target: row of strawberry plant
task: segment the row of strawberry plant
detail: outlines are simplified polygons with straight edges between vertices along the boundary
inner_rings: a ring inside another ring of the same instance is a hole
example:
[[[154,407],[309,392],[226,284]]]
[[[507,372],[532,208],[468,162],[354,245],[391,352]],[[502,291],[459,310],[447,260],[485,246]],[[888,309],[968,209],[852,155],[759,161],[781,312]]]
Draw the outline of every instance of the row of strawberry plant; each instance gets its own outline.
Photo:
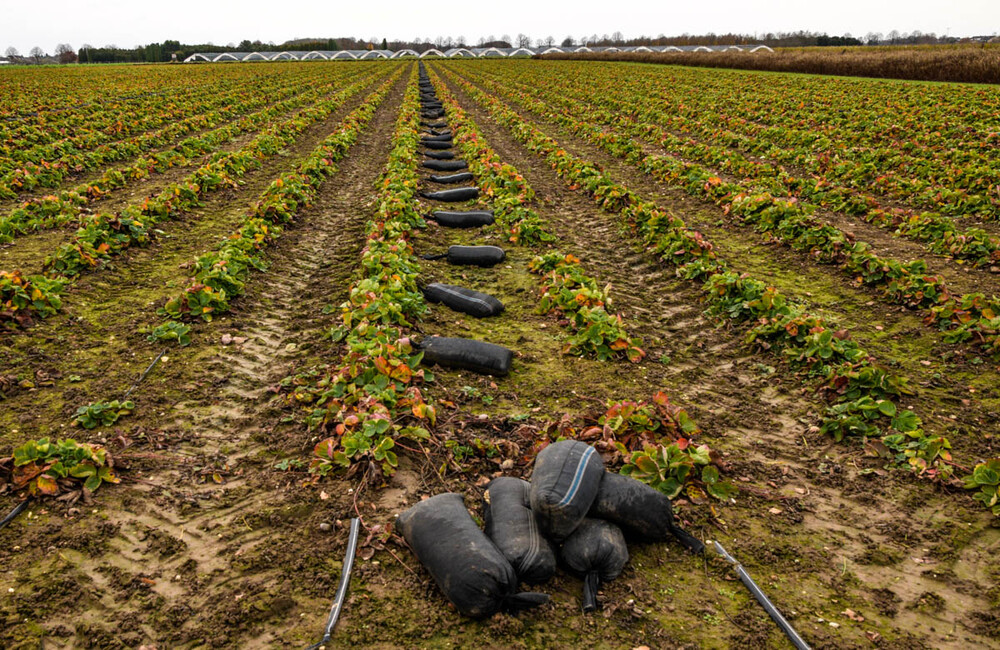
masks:
[[[40,165],[44,160],[57,169],[67,168],[77,170],[100,160],[86,157],[87,152],[110,145],[126,143],[142,144],[145,139],[131,135],[150,135],[152,129],[167,125],[166,133],[191,125],[191,130],[199,128],[197,119],[211,111],[230,116],[240,114],[235,111],[241,103],[254,99],[263,100],[275,92],[287,96],[287,92],[317,82],[318,78],[293,80],[276,78],[251,90],[236,81],[224,82],[217,88],[203,88],[196,92],[186,92],[171,101],[166,107],[160,98],[146,98],[143,105],[134,106],[129,113],[131,120],[123,121],[121,117],[107,116],[108,125],[102,129],[100,116],[94,116],[94,124],[86,130],[74,132],[52,142],[30,146],[23,139],[0,149],[4,154],[0,172],[6,173],[20,165]],[[109,155],[113,149],[105,148],[105,155]]]
[[[511,79],[505,75],[495,74],[493,78],[522,91],[518,101],[529,102],[551,115],[552,110],[534,102],[529,95],[534,95],[560,107],[562,114],[572,117],[585,107],[589,119],[607,125],[632,137],[640,138],[668,150],[674,156],[715,166],[718,170],[742,179],[752,179],[769,191],[810,200],[826,208],[861,218],[880,227],[893,229],[903,236],[926,243],[932,252],[971,262],[978,267],[1000,263],[1000,239],[979,228],[961,229],[952,218],[932,212],[919,213],[911,209],[885,206],[871,193],[849,189],[837,183],[839,179],[826,174],[826,166],[796,150],[790,152],[760,140],[732,133],[693,119],[680,124],[675,119],[669,122],[672,128],[709,137],[711,142],[719,142],[724,146],[717,146],[677,136],[660,126],[664,121],[660,109],[636,98],[616,100],[616,89],[602,85],[586,87],[577,82],[572,92],[564,86],[544,88]],[[783,163],[803,167],[809,175],[796,177],[783,167],[756,161],[734,153],[730,149],[746,152]],[[860,186],[867,188],[878,184],[866,179]]]
[[[262,194],[253,209],[244,215],[239,228],[223,241],[217,248],[198,257],[193,264],[194,273],[185,289],[178,295],[168,300],[158,313],[174,319],[200,319],[210,322],[213,317],[229,311],[231,300],[244,293],[246,283],[252,271],[266,269],[265,249],[279,237],[283,228],[294,221],[299,211],[311,204],[326,179],[337,172],[337,163],[344,158],[396,82],[400,68],[373,92],[296,168],[279,176]],[[172,333],[178,329],[173,321],[153,330],[153,338],[159,338],[159,332]]]
[[[765,191],[756,193],[737,183],[727,182],[700,166],[667,156],[646,153],[634,140],[609,133],[591,123],[560,113],[555,119],[573,133],[581,136],[662,181],[683,186],[689,193],[711,200],[731,214],[769,234],[772,238],[796,249],[807,251],[815,261],[839,265],[852,278],[863,284],[879,288],[887,300],[910,307],[927,309],[927,322],[944,331],[944,340],[951,343],[969,342],[980,346],[989,354],[1000,358],[1000,301],[980,293],[953,295],[941,278],[927,274],[927,264],[920,259],[905,263],[880,257],[871,252],[869,245],[812,216],[812,208],[793,199],[776,197]]]
[[[861,82],[870,93],[872,108],[858,110],[858,94],[828,92],[831,87],[841,85],[826,78],[819,84],[790,75],[771,76],[768,84],[755,84],[746,91],[707,76],[684,83],[665,84],[662,76],[634,67],[625,75],[604,75],[592,66],[577,67],[569,74],[560,75],[565,81],[608,86],[608,79],[615,78],[614,90],[625,90],[640,103],[649,102],[659,107],[673,129],[682,129],[684,121],[702,122],[743,134],[757,142],[808,151],[808,155],[838,166],[845,163],[863,165],[874,180],[888,170],[896,170],[906,177],[940,177],[944,184],[988,193],[996,180],[996,171],[982,164],[1000,138],[989,108],[988,94],[981,91],[962,92],[965,88],[954,85],[939,89],[937,100],[930,100],[923,85],[892,82]],[[754,79],[754,75],[733,75],[743,80]],[[900,95],[913,90],[909,99],[900,100]],[[886,114],[888,104],[898,110]],[[676,76],[686,76],[684,71],[674,70]],[[538,72],[534,70],[522,68],[517,72]]]
[[[566,354],[595,357],[603,361],[618,357],[637,362],[644,356],[639,340],[629,335],[621,315],[607,312],[611,304],[608,287],[600,288],[596,280],[588,276],[577,258],[557,252],[550,252],[533,260],[528,269],[541,277],[540,308],[543,313],[558,313],[572,332],[563,350]],[[461,107],[446,86],[438,81],[437,85],[438,94],[448,115],[454,138],[500,226],[508,232],[510,241],[523,245],[553,244],[557,238],[547,230],[544,221],[531,206],[535,194],[523,177],[512,165],[505,163],[487,143],[473,121]],[[432,71],[429,78],[439,80]]]
[[[614,97],[626,105],[616,109],[636,118],[643,112],[653,115],[655,123],[667,126],[673,131],[699,134],[710,142],[719,141],[742,150],[786,164],[796,165],[834,185],[847,185],[857,189],[870,190],[953,214],[979,213],[1000,216],[1000,197],[994,188],[1000,180],[995,170],[978,159],[964,159],[953,164],[941,165],[938,154],[929,160],[911,160],[896,146],[880,153],[869,147],[863,147],[858,162],[844,157],[847,152],[840,144],[845,133],[835,132],[836,139],[823,139],[823,146],[836,148],[819,150],[815,131],[803,133],[796,143],[774,135],[787,135],[794,130],[785,126],[763,127],[754,123],[746,133],[748,121],[741,117],[734,124],[718,120],[713,112],[698,111],[673,114],[663,108],[675,106],[677,101],[665,104],[664,94],[676,100],[678,89],[663,90],[662,85],[651,82],[643,86],[627,78],[615,84],[584,74],[586,80],[559,78],[560,85],[581,89],[589,104],[597,101],[616,112]],[[522,70],[493,70],[509,81],[511,74]],[[551,87],[551,77],[547,77],[546,89]],[[534,91],[538,85],[527,84]]]
[[[235,152],[219,155],[180,181],[168,186],[154,197],[148,197],[140,205],[130,205],[117,214],[100,213],[86,218],[72,242],[63,245],[47,259],[45,265],[50,275],[72,278],[131,247],[145,245],[149,240],[152,227],[185,211],[199,207],[204,196],[219,189],[239,187],[238,178],[251,170],[260,168],[265,160],[278,154],[283,148],[296,141],[307,128],[325,119],[351,97],[369,84],[364,80],[351,85],[284,121],[273,124],[253,140]]]
[[[619,214],[662,260],[676,266],[678,275],[702,281],[711,313],[730,322],[752,324],[746,340],[756,347],[782,356],[833,402],[823,416],[822,430],[839,441],[848,438],[879,439],[885,449],[889,465],[908,467],[921,476],[950,482],[954,470],[947,438],[925,434],[919,418],[911,411],[898,409],[896,403],[901,395],[912,393],[904,378],[891,374],[834,323],[809,313],[806,307],[789,300],[774,288],[747,276],[733,271],[701,234],[686,227],[682,220],[666,213],[617,182],[593,164],[566,152],[558,142],[542,133],[499,100],[456,75],[451,78],[531,151],[544,158],[567,183],[584,189],[604,210]]]
[[[213,126],[249,110],[254,106],[254,97],[259,96],[253,91],[245,91],[249,98],[243,102],[234,102],[232,97],[211,95],[206,107],[195,104],[185,109],[196,114],[187,120],[171,122],[163,129],[142,134],[136,137],[98,146],[93,150],[82,152],[68,152],[51,162],[44,160],[38,163],[26,163],[6,173],[0,180],[0,198],[12,198],[19,193],[41,187],[57,187],[69,175],[86,170],[97,169],[108,163],[140,155],[149,150],[169,144],[181,135]],[[201,112],[218,104],[223,107],[219,112],[206,115]],[[343,75],[348,78],[355,75]]]
[[[49,195],[27,201],[0,220],[0,243],[12,241],[16,235],[41,229],[64,226],[79,218],[93,203],[105,198],[114,190],[123,188],[154,173],[162,173],[171,168],[189,164],[192,158],[212,152],[235,136],[255,131],[283,114],[314,102],[325,93],[341,90],[344,84],[339,79],[326,86],[307,90],[291,89],[287,92],[291,97],[196,137],[190,137],[165,150],[143,157],[126,166],[105,171],[100,178],[84,183],[55,195]],[[267,103],[267,99],[262,98],[255,102],[257,106]]]
[[[102,87],[102,95],[94,101],[73,105],[72,95],[64,84],[34,91],[52,95],[61,107],[15,121],[0,124],[0,153],[9,154],[12,161],[24,160],[38,163],[55,158],[63,148],[89,149],[115,139],[127,138],[177,120],[187,114],[181,113],[199,105],[201,111],[221,104],[212,98],[245,100],[254,87],[266,92],[278,87],[301,87],[320,82],[325,76],[318,71],[297,70],[291,73],[261,76],[243,71],[219,70],[207,74],[203,71],[154,71],[147,69],[136,73],[120,69],[114,80],[97,70],[90,69],[80,76],[95,77]],[[26,103],[33,90],[14,89],[18,102]],[[65,74],[49,76],[49,82],[68,79]],[[148,92],[133,92],[142,87]],[[56,150],[46,151],[51,146]]]
[[[397,467],[396,441],[428,439],[427,427],[436,421],[436,406],[425,398],[419,385],[433,380],[433,374],[417,367],[422,356],[409,341],[413,321],[428,309],[416,281],[420,265],[411,243],[413,230],[427,226],[419,212],[417,200],[419,158],[417,153],[419,114],[416,68],[412,69],[393,135],[393,144],[385,170],[377,182],[376,211],[366,225],[366,243],[360,259],[361,276],[351,285],[348,299],[341,307],[341,323],[330,332],[333,340],[343,343],[343,355],[309,386],[301,386],[291,398],[307,405],[310,411],[307,421],[310,428],[328,436],[315,446],[310,472],[320,475],[364,461],[376,462],[387,475]]]

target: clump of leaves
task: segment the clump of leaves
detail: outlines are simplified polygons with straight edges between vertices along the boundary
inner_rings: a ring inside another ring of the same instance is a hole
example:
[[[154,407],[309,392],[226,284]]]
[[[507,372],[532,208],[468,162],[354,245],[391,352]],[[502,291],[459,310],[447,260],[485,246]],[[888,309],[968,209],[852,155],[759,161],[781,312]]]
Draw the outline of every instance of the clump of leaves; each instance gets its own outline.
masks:
[[[147,337],[148,341],[167,341],[176,340],[181,347],[189,345],[191,341],[189,334],[191,327],[177,321],[171,320],[152,329]]]
[[[31,495],[57,495],[61,492],[78,488],[81,481],[84,489],[93,492],[104,483],[120,483],[119,479],[112,473],[113,460],[103,447],[68,439],[51,441],[47,438],[27,442],[14,450],[11,457],[0,460],[0,468],[8,469],[14,490],[27,489]]]
[[[1000,516],[1000,457],[976,465],[972,474],[963,477],[965,489],[978,490],[973,498],[982,503],[986,507],[990,509],[994,515]]]
[[[99,426],[109,426],[117,421],[121,417],[134,411],[136,405],[130,400],[122,401],[114,400],[110,402],[99,402],[79,407],[75,414],[74,423],[86,429],[93,429]]]
[[[706,501],[706,494],[719,500],[727,500],[737,492],[735,485],[720,477],[717,454],[706,445],[692,446],[686,438],[669,445],[650,446],[626,456],[629,461],[621,468],[621,473],[646,483],[673,499],[683,492],[695,503]],[[629,451],[619,443],[619,451],[626,455]]]

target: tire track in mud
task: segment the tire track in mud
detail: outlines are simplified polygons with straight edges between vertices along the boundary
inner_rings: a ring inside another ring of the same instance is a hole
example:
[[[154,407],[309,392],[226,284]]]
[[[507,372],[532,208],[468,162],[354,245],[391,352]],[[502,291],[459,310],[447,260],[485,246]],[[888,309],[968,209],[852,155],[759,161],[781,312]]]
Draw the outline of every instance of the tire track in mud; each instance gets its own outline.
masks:
[[[860,474],[854,464],[855,450],[837,446],[810,428],[821,401],[802,394],[795,376],[786,375],[771,356],[746,352],[735,332],[720,330],[701,313],[700,292],[691,283],[673,278],[672,269],[651,260],[610,214],[600,211],[588,197],[570,190],[543,161],[518,143],[451,79],[447,83],[499,155],[522,173],[544,204],[539,212],[601,282],[612,282],[616,308],[625,312],[634,332],[648,339],[659,334],[671,360],[659,386],[665,388],[702,426],[707,443],[729,452],[730,473],[742,490],[737,504],[725,506],[722,513],[728,526],[723,538],[751,570],[770,574],[782,572],[795,576],[788,589],[771,594],[786,612],[819,612],[832,600],[842,604],[827,620],[844,619],[838,612],[849,606],[891,627],[899,642],[921,644],[912,633],[940,648],[989,643],[974,627],[968,612],[990,609],[983,595],[992,552],[1000,545],[1000,538],[983,512],[956,504],[929,486],[899,475]],[[596,161],[665,208],[664,194],[634,182],[636,174],[625,174],[560,131],[560,144],[585,158]],[[843,643],[846,639],[805,619],[799,624],[811,642]],[[930,593],[940,594],[945,605],[929,621],[919,604]],[[963,581],[942,581],[939,575],[961,574]]]
[[[122,491],[100,495],[111,536],[103,541],[109,552],[94,555],[72,554],[73,570],[81,584],[90,584],[99,598],[72,608],[74,620],[100,620],[118,629],[126,646],[147,643],[218,647],[274,647],[278,636],[301,622],[292,612],[303,589],[326,593],[335,575],[304,575],[293,581],[299,558],[276,564],[274,558],[308,536],[300,521],[316,504],[270,469],[275,450],[285,444],[273,433],[280,416],[268,388],[286,375],[291,364],[305,355],[326,355],[320,335],[333,318],[322,314],[322,307],[344,293],[364,241],[364,210],[390,148],[393,126],[407,76],[403,75],[315,201],[284,234],[271,254],[269,271],[252,277],[248,294],[239,300],[232,315],[200,330],[198,336],[218,338],[224,330],[247,340],[193,351],[187,362],[200,368],[180,399],[160,401],[162,419],[147,431],[150,439],[159,440],[164,451],[121,453],[134,466]],[[148,405],[162,389],[148,382],[136,392],[136,399]],[[179,357],[187,356],[183,350],[170,353]],[[327,558],[312,558],[321,565]]]

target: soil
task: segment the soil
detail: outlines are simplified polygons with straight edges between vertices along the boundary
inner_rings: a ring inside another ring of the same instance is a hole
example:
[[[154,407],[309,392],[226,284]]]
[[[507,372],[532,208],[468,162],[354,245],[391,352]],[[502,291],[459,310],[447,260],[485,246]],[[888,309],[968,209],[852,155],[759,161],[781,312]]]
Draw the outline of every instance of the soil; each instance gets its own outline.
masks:
[[[5,449],[45,434],[107,444],[123,481],[76,503],[40,501],[0,532],[0,645],[12,648],[126,647],[229,648],[304,647],[319,639],[339,576],[350,517],[362,516],[364,527],[348,600],[329,647],[626,648],[787,647],[785,639],[723,561],[690,555],[677,544],[630,545],[631,560],[620,578],[602,587],[600,612],[580,613],[581,581],[563,572],[543,587],[553,603],[534,611],[477,622],[459,617],[390,526],[396,515],[426,495],[459,491],[477,516],[484,483],[498,474],[530,476],[530,452],[550,420],[599,412],[608,400],[645,399],[662,389],[701,426],[700,440],[720,451],[740,491],[732,503],[675,504],[686,528],[701,539],[717,539],[738,558],[812,647],[967,648],[996,644],[1000,526],[968,496],[878,468],[858,447],[832,444],[813,427],[825,405],[773,356],[746,347],[741,330],[722,327],[702,313],[701,290],[650,255],[614,216],[569,187],[454,84],[447,84],[503,160],[517,168],[538,195],[535,207],[558,239],[552,247],[579,257],[588,273],[609,286],[614,308],[647,353],[640,363],[604,362],[562,355],[566,332],[555,318],[537,313],[538,281],[526,265],[541,250],[514,246],[495,228],[458,232],[431,224],[413,239],[418,254],[439,252],[452,243],[503,245],[508,259],[493,269],[450,267],[442,261],[421,261],[421,280],[460,284],[496,295],[507,307],[497,318],[477,320],[434,304],[417,332],[485,339],[517,351],[512,373],[503,379],[438,368],[426,392],[442,405],[434,440],[423,453],[403,450],[394,476],[366,466],[318,481],[304,470],[319,437],[302,423],[308,409],[291,407],[280,382],[337,361],[343,349],[326,337],[356,276],[377,181],[387,159],[409,66],[318,197],[270,249],[268,271],[255,275],[229,315],[196,326],[186,349],[150,343],[138,329],[160,322],[154,309],[187,281],[184,264],[225,234],[271,179],[305,156],[345,113],[332,116],[235,191],[213,198],[156,242],[77,282],[62,313],[24,331],[0,333],[0,415],[0,439]],[[948,430],[958,452],[997,455],[987,429],[1000,409],[995,370],[949,350],[910,313],[889,310],[827,270],[736,230],[717,209],[660,186],[547,124],[537,125],[573,151],[601,163],[618,180],[702,228],[734,265],[774,283],[843,322],[877,357],[888,360],[920,388],[915,403],[930,430]],[[112,427],[85,431],[69,425],[79,405],[122,396],[165,346],[168,353],[131,395],[138,409]],[[462,72],[460,62],[432,68]],[[468,449],[462,463],[448,449]]]

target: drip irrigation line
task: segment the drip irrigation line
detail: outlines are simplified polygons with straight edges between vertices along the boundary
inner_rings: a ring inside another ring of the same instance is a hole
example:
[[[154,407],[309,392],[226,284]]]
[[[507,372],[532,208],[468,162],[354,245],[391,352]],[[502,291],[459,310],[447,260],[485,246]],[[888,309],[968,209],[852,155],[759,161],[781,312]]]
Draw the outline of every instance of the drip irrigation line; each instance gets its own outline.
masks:
[[[763,592],[740,563],[726,551],[718,541],[713,541],[714,547],[717,553],[734,566],[740,579],[757,601],[767,612],[795,647],[799,650],[811,650],[809,645],[803,640],[791,625]]]
[[[124,402],[128,397],[148,375],[159,361],[166,353],[168,349],[164,349],[151,363],[142,374],[139,378],[126,392],[122,398]]]
[[[29,504],[31,500],[30,497],[17,504],[7,516],[2,520],[0,520],[0,529],[2,529],[17,517]]]
[[[346,596],[355,557],[360,528],[360,519],[356,517],[351,519],[349,536],[342,569],[340,580],[326,625],[322,639],[318,642],[310,646],[305,650],[317,650],[325,645],[331,638],[333,629],[340,615]]]

